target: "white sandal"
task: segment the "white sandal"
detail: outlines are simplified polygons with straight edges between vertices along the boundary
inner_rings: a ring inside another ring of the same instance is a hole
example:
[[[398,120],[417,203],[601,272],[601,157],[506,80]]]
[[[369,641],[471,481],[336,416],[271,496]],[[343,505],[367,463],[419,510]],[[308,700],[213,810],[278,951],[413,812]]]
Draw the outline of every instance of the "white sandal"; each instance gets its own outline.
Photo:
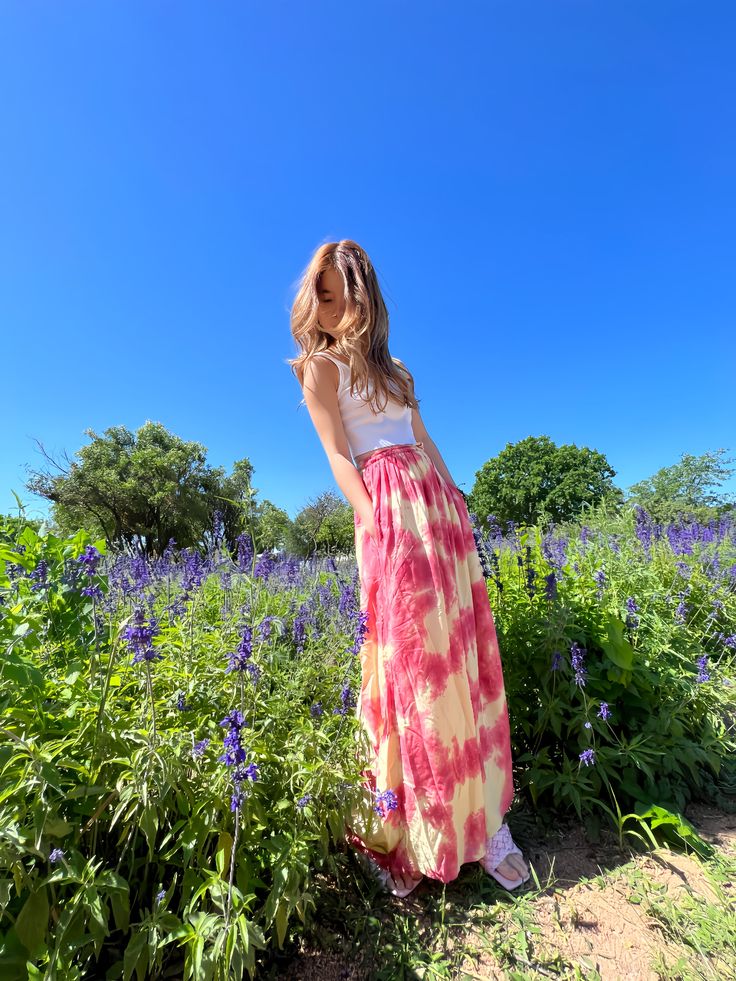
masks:
[[[530,878],[530,872],[514,880],[510,880],[496,869],[509,854],[522,854],[522,852],[514,842],[507,824],[503,823],[500,829],[493,837],[488,839],[486,845],[486,856],[479,861],[485,871],[492,876],[507,889],[512,890]]]

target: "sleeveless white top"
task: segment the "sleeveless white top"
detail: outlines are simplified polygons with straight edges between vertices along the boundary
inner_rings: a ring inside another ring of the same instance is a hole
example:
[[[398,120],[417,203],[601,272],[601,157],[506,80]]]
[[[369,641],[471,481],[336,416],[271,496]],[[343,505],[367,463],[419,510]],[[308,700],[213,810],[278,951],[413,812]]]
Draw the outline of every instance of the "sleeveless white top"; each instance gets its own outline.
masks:
[[[361,454],[382,447],[400,444],[417,444],[411,423],[412,411],[410,406],[402,405],[388,398],[385,410],[376,413],[365,398],[358,394],[350,394],[350,367],[328,352],[322,350],[319,355],[323,355],[337,364],[340,375],[338,390],[338,404],[353,460]]]

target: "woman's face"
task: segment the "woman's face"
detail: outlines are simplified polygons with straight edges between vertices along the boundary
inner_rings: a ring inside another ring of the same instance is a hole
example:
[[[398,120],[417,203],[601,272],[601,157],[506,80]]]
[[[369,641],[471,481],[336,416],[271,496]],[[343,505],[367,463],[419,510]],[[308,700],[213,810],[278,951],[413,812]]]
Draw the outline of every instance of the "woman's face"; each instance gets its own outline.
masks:
[[[345,311],[345,302],[343,294],[343,282],[341,274],[333,268],[328,268],[321,275],[317,283],[318,299],[318,321],[321,328],[324,332],[335,338],[339,336],[340,332],[338,328]]]

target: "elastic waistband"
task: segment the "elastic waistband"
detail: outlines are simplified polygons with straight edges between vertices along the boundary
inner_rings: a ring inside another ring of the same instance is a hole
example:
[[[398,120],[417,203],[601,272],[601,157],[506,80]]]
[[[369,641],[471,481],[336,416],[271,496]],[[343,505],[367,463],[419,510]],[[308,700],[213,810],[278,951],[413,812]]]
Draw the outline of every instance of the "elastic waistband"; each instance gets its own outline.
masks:
[[[409,451],[414,451],[419,448],[425,453],[423,442],[419,442],[408,444],[395,444],[377,449],[373,453],[363,466],[358,468],[359,472],[362,473],[376,461],[390,455],[397,455]]]

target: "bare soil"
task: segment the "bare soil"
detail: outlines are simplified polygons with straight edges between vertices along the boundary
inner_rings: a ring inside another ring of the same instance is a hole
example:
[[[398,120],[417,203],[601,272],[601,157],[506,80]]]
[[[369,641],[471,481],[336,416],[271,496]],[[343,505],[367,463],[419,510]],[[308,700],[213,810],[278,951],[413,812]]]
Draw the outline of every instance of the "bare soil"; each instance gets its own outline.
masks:
[[[533,941],[534,958],[524,967],[528,977],[565,976],[563,971],[544,969],[557,956],[559,965],[574,965],[582,977],[598,975],[604,981],[625,979],[655,981],[660,975],[649,967],[657,954],[673,966],[685,952],[663,932],[657,920],[646,912],[647,903],[639,902],[639,886],[660,888],[661,894],[677,903],[682,894],[691,893],[713,903],[722,902],[706,878],[698,859],[662,847],[640,855],[620,849],[617,837],[604,829],[598,842],[590,844],[582,827],[571,826],[554,830],[540,846],[513,831],[527,861],[534,869],[542,888],[538,895],[530,898],[529,919],[534,926]],[[355,955],[303,948],[278,975],[290,981],[348,981],[369,979],[373,972],[359,967]],[[507,979],[507,973],[500,968],[491,944],[484,943],[483,921],[476,920],[472,904],[468,911],[467,929],[453,930],[447,949],[474,951],[474,956],[465,955],[453,978]],[[690,805],[685,814],[704,840],[723,853],[736,858],[736,816],[705,805]],[[403,905],[418,929],[431,932],[433,920],[421,906],[429,890],[436,890],[437,883],[422,884],[407,900],[390,899],[394,912]],[[445,902],[456,910],[467,902],[467,888],[453,898],[448,884]],[[736,911],[736,882],[723,886],[728,902]],[[720,978],[731,977],[732,966],[722,965]],[[503,910],[514,904],[510,893]]]

